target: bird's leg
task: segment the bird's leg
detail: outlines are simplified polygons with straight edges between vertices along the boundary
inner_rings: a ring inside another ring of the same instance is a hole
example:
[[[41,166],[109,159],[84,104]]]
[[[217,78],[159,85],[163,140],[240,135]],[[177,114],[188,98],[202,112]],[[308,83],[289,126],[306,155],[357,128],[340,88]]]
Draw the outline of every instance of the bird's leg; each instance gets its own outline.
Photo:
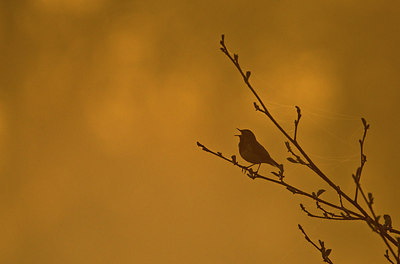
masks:
[[[254,173],[258,173],[259,169],[261,165],[261,163],[260,163],[256,172]],[[253,163],[253,165],[254,165],[254,164]]]
[[[254,166],[255,164],[256,166],[255,162],[254,164],[252,164],[249,166],[245,167],[246,169],[247,170]],[[243,171],[243,170],[242,169],[242,171]]]
[[[247,170],[253,166],[257,164],[253,164],[248,166],[247,166],[243,168],[242,167],[242,172],[244,172],[245,174],[246,170]]]
[[[251,165],[246,167],[246,169],[248,169],[257,164],[253,164]]]

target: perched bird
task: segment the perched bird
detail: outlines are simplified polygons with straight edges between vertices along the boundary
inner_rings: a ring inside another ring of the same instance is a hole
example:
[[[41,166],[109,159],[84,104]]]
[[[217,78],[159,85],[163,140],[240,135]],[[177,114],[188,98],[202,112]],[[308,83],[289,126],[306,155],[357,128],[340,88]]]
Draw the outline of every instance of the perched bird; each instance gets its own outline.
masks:
[[[265,148],[257,141],[255,136],[251,130],[245,129],[238,129],[241,133],[241,135],[234,135],[239,137],[240,141],[239,142],[239,152],[242,158],[249,162],[253,164],[247,167],[248,168],[254,165],[259,164],[257,171],[257,173],[262,163],[266,163],[281,169],[282,165],[279,164],[273,160]]]

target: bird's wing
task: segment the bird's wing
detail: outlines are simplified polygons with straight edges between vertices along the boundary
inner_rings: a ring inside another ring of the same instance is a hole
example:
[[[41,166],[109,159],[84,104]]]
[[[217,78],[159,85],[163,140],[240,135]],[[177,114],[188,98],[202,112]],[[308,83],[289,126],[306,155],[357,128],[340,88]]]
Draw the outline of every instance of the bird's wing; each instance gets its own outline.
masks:
[[[257,142],[259,144],[255,145],[255,146],[254,150],[253,150],[256,155],[264,160],[267,160],[271,158],[268,152],[262,145]]]
[[[257,142],[259,146],[255,147],[254,152],[257,156],[258,157],[262,160],[263,163],[267,163],[276,166],[278,166],[277,162],[274,161],[268,152],[262,145]]]

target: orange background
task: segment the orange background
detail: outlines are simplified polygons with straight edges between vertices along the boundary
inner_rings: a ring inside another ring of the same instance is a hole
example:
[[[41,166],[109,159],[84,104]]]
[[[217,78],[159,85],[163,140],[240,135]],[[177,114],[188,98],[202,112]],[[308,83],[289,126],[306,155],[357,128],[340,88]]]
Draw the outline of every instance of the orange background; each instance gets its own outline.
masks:
[[[1,174],[0,263],[320,263],[320,254],[307,243],[297,228],[299,222],[314,240],[321,239],[333,250],[331,257],[336,263],[385,263],[383,241],[364,224],[356,222],[326,222],[308,218],[298,207],[300,201],[313,210],[313,204],[277,186],[258,180],[252,181],[231,165],[198,149],[195,141],[228,155],[237,154],[236,128],[250,128],[275,159],[285,164],[287,181],[310,191],[328,187],[306,169],[287,163],[284,139],[263,115],[254,111],[252,97],[233,66],[219,50],[220,34],[225,33],[228,47],[239,54],[241,65],[252,72],[251,80],[272,112],[286,129],[292,131],[296,105],[302,106],[303,114],[298,139],[318,165],[347,192],[353,193],[354,185],[351,175],[359,164],[358,140],[362,132],[360,117],[365,117],[372,125],[366,144],[367,162],[362,179],[363,186],[374,194],[378,214],[390,213],[396,228],[400,220],[398,163],[399,157],[400,41],[399,4],[394,1],[196,1],[31,0],[27,1],[2,1],[0,21],[1,72],[0,101],[0,170]],[[263,164],[260,173],[268,175],[272,168]],[[330,190],[324,196],[337,199]]]

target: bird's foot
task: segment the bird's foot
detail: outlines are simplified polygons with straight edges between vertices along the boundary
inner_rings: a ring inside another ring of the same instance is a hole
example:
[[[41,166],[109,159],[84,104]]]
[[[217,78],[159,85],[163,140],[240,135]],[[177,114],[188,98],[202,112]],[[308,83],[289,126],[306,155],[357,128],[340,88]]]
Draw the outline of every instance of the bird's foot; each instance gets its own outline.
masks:
[[[246,173],[246,172],[251,170],[252,171],[251,167],[255,165],[253,164],[248,166],[243,166],[242,168],[242,172],[245,173]]]
[[[251,169],[253,168],[251,168],[246,171],[248,171],[247,175],[252,179],[254,180],[257,176],[257,172],[255,172]]]

